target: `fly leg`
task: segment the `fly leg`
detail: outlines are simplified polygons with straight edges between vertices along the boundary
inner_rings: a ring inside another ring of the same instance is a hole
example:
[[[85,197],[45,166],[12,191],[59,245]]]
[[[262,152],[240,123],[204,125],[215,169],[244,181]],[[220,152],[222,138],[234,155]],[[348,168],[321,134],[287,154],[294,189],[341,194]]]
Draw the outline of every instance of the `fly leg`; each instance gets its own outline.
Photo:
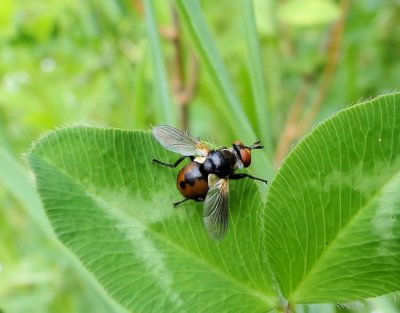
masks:
[[[205,198],[203,197],[199,197],[197,198],[192,198],[194,199],[188,198],[186,198],[180,201],[173,203],[173,206],[174,208],[183,203],[189,200],[194,200],[192,201],[200,202],[204,201]]]
[[[168,167],[174,168],[181,163],[184,159],[188,157],[189,156],[183,156],[181,157],[174,163],[173,164],[165,163],[155,159],[152,159],[152,162],[155,163]]]
[[[249,178],[251,179],[260,181],[265,183],[266,184],[267,184],[267,180],[266,180],[259,178],[253,176],[245,173],[241,173],[237,174],[233,174],[229,176],[229,179],[233,179],[236,180],[245,178]]]
[[[191,199],[188,198],[186,198],[182,200],[177,202],[173,203],[173,206],[174,208],[183,203]]]

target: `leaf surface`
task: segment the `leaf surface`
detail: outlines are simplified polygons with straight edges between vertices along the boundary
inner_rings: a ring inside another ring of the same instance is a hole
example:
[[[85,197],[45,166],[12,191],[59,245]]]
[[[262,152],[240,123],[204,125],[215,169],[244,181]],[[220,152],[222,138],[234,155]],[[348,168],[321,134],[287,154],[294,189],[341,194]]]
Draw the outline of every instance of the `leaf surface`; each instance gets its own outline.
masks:
[[[174,210],[170,204],[181,198],[175,187],[177,169],[171,169],[151,164],[152,158],[172,163],[178,156],[161,148],[150,133],[80,127],[65,129],[51,133],[38,141],[28,157],[36,176],[38,189],[48,216],[58,237],[76,254],[104,287],[116,300],[132,311],[146,312],[164,310],[177,312],[219,310],[267,311],[278,303],[268,269],[272,269],[282,295],[292,303],[332,303],[377,296],[400,289],[400,127],[399,94],[391,94],[347,108],[314,129],[288,156],[271,185],[266,206],[262,202],[256,183],[249,181],[231,181],[230,218],[227,236],[220,244],[210,240],[204,228],[201,203],[189,202]]]
[[[152,164],[151,158],[172,162],[179,156],[162,149],[149,132],[138,132],[109,129],[78,127],[52,132],[38,141],[29,155],[29,161],[35,173],[38,189],[48,216],[57,235],[63,243],[71,249],[104,287],[117,301],[133,312],[198,312],[234,310],[238,308],[251,312],[267,311],[275,304],[276,299],[261,250],[263,233],[260,218],[263,206],[259,190],[253,181],[231,181],[230,216],[228,232],[223,242],[215,243],[207,235],[203,223],[202,203],[188,202],[174,209],[172,203],[182,198],[175,186],[177,170]]]
[[[295,148],[285,161],[271,185],[264,216],[266,235],[265,247],[278,283],[285,297],[294,303],[339,302],[376,296],[400,289],[400,103],[400,94],[394,94],[379,97],[373,100],[347,108],[320,125]]]

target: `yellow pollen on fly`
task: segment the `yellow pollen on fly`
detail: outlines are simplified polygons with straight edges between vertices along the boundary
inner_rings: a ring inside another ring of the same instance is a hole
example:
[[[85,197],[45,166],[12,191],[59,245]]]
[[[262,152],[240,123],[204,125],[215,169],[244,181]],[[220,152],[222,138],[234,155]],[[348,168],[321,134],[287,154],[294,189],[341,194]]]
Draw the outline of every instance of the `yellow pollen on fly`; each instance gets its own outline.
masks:
[[[196,144],[196,149],[198,150],[202,150],[206,153],[210,151],[209,147],[205,144],[201,142],[200,142]]]

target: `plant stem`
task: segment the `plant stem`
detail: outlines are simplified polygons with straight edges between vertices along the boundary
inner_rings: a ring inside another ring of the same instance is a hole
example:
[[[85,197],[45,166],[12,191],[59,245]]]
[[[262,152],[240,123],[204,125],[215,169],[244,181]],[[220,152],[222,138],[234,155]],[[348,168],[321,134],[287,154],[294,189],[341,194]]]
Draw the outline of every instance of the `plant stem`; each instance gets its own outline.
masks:
[[[278,167],[281,162],[289,150],[292,143],[296,138],[296,135],[298,126],[297,124],[302,112],[306,98],[307,93],[309,88],[309,83],[307,79],[304,79],[301,87],[293,103],[289,113],[286,120],[283,132],[281,134],[276,150],[274,160],[275,167]]]
[[[174,27],[173,25],[174,30],[173,35],[171,38],[174,49],[174,57],[175,75],[173,85],[174,96],[178,105],[178,108],[180,112],[180,123],[181,129],[186,130],[189,128],[188,106],[197,85],[198,77],[198,70],[199,68],[197,60],[192,53],[190,55],[188,77],[185,76],[184,61],[184,55],[183,51],[181,27],[178,14],[176,10],[172,5],[172,12]]]
[[[143,2],[140,0],[132,0],[132,4],[135,10],[138,14],[138,15],[143,17],[144,15],[144,11]]]
[[[340,5],[341,9],[341,16],[332,28],[330,35],[330,40],[328,46],[328,54],[327,61],[321,76],[321,82],[317,91],[317,93],[308,110],[302,116],[301,112],[304,107],[306,97],[309,89],[309,85],[306,78],[302,87],[295,99],[286,119],[285,126],[281,136],[279,140],[274,160],[275,166],[278,166],[287,154],[293,142],[305,134],[305,133],[311,126],[320,110],[321,107],[332,84],[333,79],[338,63],[346,17],[348,13],[350,5],[350,0],[342,0]]]
[[[341,10],[341,15],[338,21],[333,26],[330,37],[330,41],[328,44],[328,55],[327,62],[322,74],[320,86],[314,99],[308,111],[300,122],[298,134],[301,136],[309,129],[319,111],[332,83],[337,66],[339,58],[346,16],[347,16],[350,4],[350,0],[342,0],[340,4]]]

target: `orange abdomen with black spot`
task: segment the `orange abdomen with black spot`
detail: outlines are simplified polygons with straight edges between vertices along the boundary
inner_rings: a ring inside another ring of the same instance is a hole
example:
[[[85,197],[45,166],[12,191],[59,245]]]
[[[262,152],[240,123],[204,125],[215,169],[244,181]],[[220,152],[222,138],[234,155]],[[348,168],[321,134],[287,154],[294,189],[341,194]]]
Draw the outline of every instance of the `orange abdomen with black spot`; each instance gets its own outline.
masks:
[[[199,200],[203,200],[205,197],[209,189],[207,175],[203,174],[200,169],[201,164],[193,161],[180,170],[177,176],[177,187],[181,194],[185,197],[190,199]]]

